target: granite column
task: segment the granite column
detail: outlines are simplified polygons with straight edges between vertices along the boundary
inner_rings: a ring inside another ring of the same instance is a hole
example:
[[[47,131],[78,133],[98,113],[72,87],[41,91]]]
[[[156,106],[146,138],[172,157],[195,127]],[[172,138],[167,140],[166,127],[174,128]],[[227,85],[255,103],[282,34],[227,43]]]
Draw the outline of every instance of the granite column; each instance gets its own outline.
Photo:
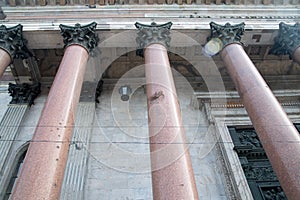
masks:
[[[25,83],[21,84],[15,84],[9,83],[8,91],[12,99],[7,107],[7,109],[0,123],[0,136],[0,172],[1,176],[0,181],[0,192],[0,199],[6,199],[7,195],[6,191],[8,187],[9,181],[8,181],[11,175],[10,171],[11,171],[12,166],[8,164],[8,160],[15,160],[15,155],[12,150],[12,146],[16,143],[16,139],[18,136],[23,120],[28,113],[29,109],[40,92],[40,83],[33,84],[29,84]]]
[[[224,26],[219,25],[211,22],[211,33],[210,42],[219,43],[222,50],[220,53],[228,72],[231,77],[247,111],[254,127],[267,155],[284,191],[290,200],[295,200],[300,198],[300,188],[299,184],[300,180],[300,138],[299,134],[281,106],[264,80],[244,50],[240,43],[241,36],[244,31],[244,24],[232,25],[228,23]]]
[[[140,49],[144,49],[142,52],[145,58],[147,99],[148,107],[148,121],[149,125],[152,178],[153,196],[155,200],[162,199],[198,199],[197,191],[192,167],[188,148],[186,141],[178,99],[169,61],[167,50],[170,41],[169,30],[172,24],[170,22],[162,25],[158,25],[154,23],[147,25],[136,23],[136,27],[139,29],[137,41]]]
[[[65,48],[65,52],[54,80],[32,140],[29,146],[20,175],[12,195],[11,199],[21,199],[25,200],[34,199],[46,199],[50,200],[59,199],[62,182],[68,154],[69,146],[71,140],[75,117],[76,110],[79,99],[87,61],[89,53],[93,48],[97,46],[98,40],[95,31],[97,23],[93,23],[83,26],[76,24],[75,27],[60,25],[61,33],[64,38]]]

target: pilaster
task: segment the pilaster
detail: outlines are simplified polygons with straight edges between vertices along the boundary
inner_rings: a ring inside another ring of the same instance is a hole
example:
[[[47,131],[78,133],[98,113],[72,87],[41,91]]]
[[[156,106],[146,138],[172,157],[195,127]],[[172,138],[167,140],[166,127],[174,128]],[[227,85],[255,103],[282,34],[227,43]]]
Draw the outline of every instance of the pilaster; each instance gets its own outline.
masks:
[[[285,22],[281,22],[279,25],[279,29],[278,34],[275,38],[274,41],[275,42],[271,50],[270,51],[271,54],[280,55],[289,55],[292,60],[294,52],[300,45],[300,23],[297,23],[293,25],[289,25],[284,23]]]
[[[73,136],[70,145],[67,164],[66,169],[64,175],[64,179],[61,192],[60,199],[63,200],[80,200],[84,198],[84,188],[85,180],[87,169],[87,161],[89,153],[88,152],[90,136],[91,133],[95,110],[95,103],[93,98],[91,102],[80,102],[78,105],[75,126],[73,132]]]

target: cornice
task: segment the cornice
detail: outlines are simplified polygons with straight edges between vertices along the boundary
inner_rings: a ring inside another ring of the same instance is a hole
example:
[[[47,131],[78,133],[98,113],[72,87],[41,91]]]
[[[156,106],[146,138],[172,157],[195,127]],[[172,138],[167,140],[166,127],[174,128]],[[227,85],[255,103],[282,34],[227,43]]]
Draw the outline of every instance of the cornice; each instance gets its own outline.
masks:
[[[278,29],[278,24],[282,21],[289,23],[294,23],[300,20],[300,5],[275,6],[233,5],[228,6],[222,5],[198,5],[194,4],[192,5],[132,5],[98,6],[95,8],[89,8],[86,6],[53,6],[35,7],[2,7],[7,16],[5,20],[0,20],[0,24],[13,25],[20,23],[24,26],[24,31],[37,30],[59,30],[59,24],[73,25],[77,23],[85,24],[94,21],[98,23],[97,30],[104,29],[135,29],[134,24],[137,21],[147,24],[155,21],[158,23],[164,23],[171,20],[173,24],[172,28],[173,30],[185,28],[189,29],[209,29],[209,22],[214,21],[218,22],[221,21],[235,23],[246,22],[246,28],[255,29],[262,26],[271,29],[273,28]]]

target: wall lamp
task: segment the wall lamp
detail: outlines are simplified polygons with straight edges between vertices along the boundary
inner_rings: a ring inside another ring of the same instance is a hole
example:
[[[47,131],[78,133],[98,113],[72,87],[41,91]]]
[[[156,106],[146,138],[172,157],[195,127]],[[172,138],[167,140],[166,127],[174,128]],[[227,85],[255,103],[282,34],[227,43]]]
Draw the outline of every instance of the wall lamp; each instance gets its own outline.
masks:
[[[132,90],[128,85],[123,85],[125,86],[121,86],[119,89],[119,93],[121,94],[121,100],[124,101],[128,101],[129,99],[129,95],[131,94]]]

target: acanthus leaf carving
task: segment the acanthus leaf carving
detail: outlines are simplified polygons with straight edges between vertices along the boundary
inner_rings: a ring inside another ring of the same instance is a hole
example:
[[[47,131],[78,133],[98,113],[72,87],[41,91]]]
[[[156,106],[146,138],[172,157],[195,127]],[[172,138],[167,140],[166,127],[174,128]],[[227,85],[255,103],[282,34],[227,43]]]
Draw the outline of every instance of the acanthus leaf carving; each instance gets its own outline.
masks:
[[[161,44],[167,48],[170,46],[171,37],[170,36],[170,29],[172,25],[172,21],[164,24],[159,25],[154,22],[151,23],[151,25],[147,25],[136,22],[135,25],[138,30],[138,36],[136,39],[136,41],[138,45],[137,55],[143,55],[143,49],[147,47],[148,45],[156,43]]]
[[[223,44],[223,48],[224,47],[229,44],[234,43],[241,43],[241,38],[244,33],[245,30],[244,29],[245,23],[242,22],[242,23],[234,25],[229,24],[231,23],[227,23],[224,25],[220,25],[214,22],[211,22],[210,25],[211,31],[211,35],[207,38],[208,41],[214,38],[217,38],[221,40]]]
[[[41,90],[41,88],[40,90],[41,84],[39,83],[31,84],[25,83],[21,84],[17,84],[9,83],[9,86],[8,91],[12,99],[10,103],[11,104],[28,104],[30,107],[33,103],[34,105],[34,99],[40,94]]]
[[[27,41],[23,37],[22,31],[23,27],[21,24],[15,25],[17,26],[7,28],[6,26],[2,25],[0,27],[0,48],[1,48],[7,52],[10,56],[12,60],[16,58],[16,59],[20,58],[21,59],[27,59],[27,58],[32,56],[32,54],[28,49],[26,46]]]
[[[293,54],[296,49],[296,48],[300,46],[300,23],[297,23],[293,25],[289,25],[282,22],[279,25],[279,31],[277,37],[275,37],[274,42],[275,42],[271,50],[270,51],[271,54],[278,55],[289,55],[292,60],[292,58]]]
[[[65,48],[69,46],[74,44],[79,45],[83,47],[89,52],[90,52],[98,45],[99,39],[97,34],[96,33],[96,29],[97,23],[93,22],[91,23],[83,26],[78,23],[73,26],[69,26],[61,24],[60,23],[61,34],[63,37],[64,46]]]

